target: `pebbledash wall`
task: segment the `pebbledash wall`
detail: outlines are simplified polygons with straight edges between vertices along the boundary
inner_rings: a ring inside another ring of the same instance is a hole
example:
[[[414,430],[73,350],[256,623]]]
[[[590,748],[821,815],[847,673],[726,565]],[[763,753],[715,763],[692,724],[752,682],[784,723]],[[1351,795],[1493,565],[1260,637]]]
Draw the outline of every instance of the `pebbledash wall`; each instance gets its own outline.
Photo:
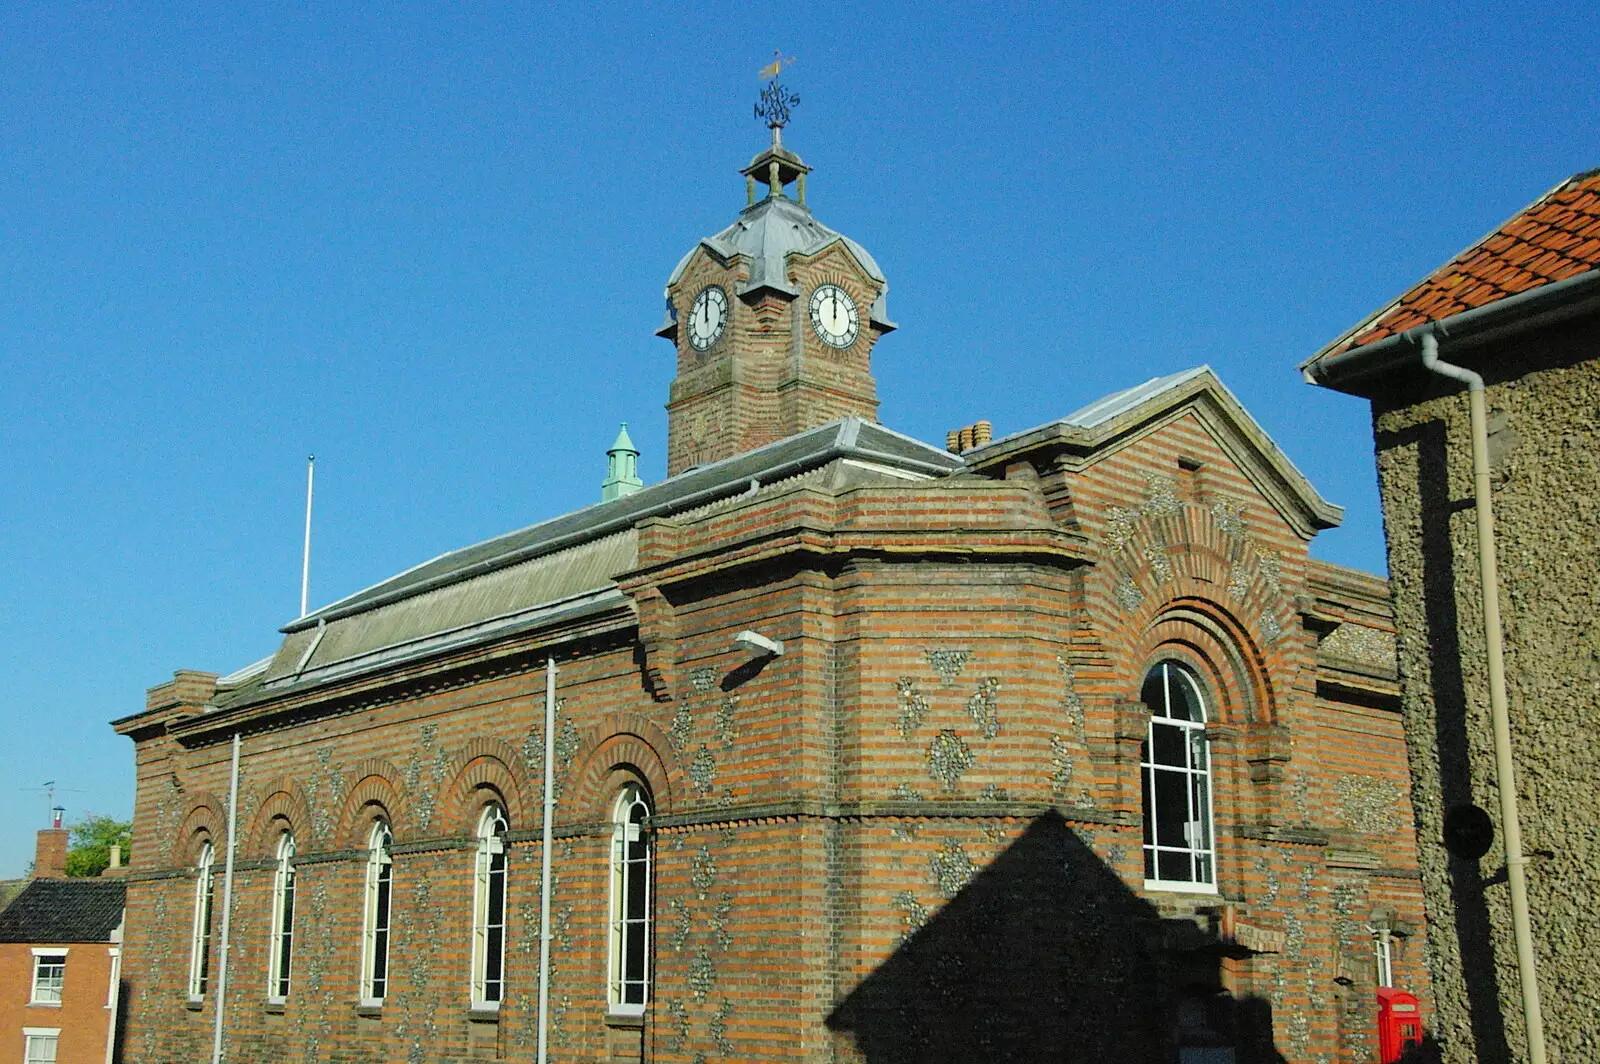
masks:
[[[1565,1060],[1600,1059],[1600,1032],[1593,1021],[1600,1003],[1600,921],[1591,902],[1597,887],[1593,825],[1600,820],[1599,764],[1589,735],[1600,673],[1600,606],[1592,573],[1598,468],[1593,404],[1600,393],[1600,329],[1591,317],[1519,337],[1514,355],[1483,348],[1461,357],[1488,377],[1494,498],[1509,694],[1525,849],[1530,856],[1529,887],[1547,1038]],[[1523,1039],[1520,987],[1513,948],[1499,841],[1479,863],[1452,859],[1442,846],[1444,813],[1452,806],[1476,802],[1499,820],[1485,668],[1473,513],[1455,502],[1473,495],[1467,404],[1464,393],[1411,378],[1394,382],[1373,402],[1378,465],[1401,628],[1418,636],[1401,640],[1408,737],[1414,747],[1415,797],[1441,984],[1438,1019],[1451,1061],[1516,1061]]]
[[[209,842],[222,864],[230,738],[243,748],[225,1057],[229,1062],[535,1059],[545,661],[558,663],[550,1039],[552,1060],[1150,1060],[1374,1060],[1375,942],[1393,942],[1394,983],[1429,997],[1387,586],[1381,579],[1309,559],[1308,541],[1337,518],[1207,369],[1146,383],[1054,423],[953,455],[858,420],[861,388],[830,409],[825,387],[765,425],[738,420],[742,452],[586,511],[470,548],[295,622],[273,661],[227,678],[181,671],[117,728],[135,740],[138,788],[126,939],[129,1062],[198,1060],[209,1050],[216,993],[188,993],[197,857]],[[1151,719],[1140,693],[1151,667],[1167,660],[1192,671],[1206,705],[1216,847],[1214,888],[1146,888],[1140,760]],[[830,355],[805,336],[740,338],[807,325],[772,290],[740,292],[761,252],[706,240],[674,278],[677,317],[708,283],[734,291],[726,338],[699,357],[682,357],[673,401],[696,410],[692,450],[718,447],[716,394],[731,378],[778,390]],[[638,1019],[607,1009],[612,805],[628,780],[649,792],[653,872],[650,1001]],[[469,1011],[476,825],[490,801],[508,817],[506,987],[498,1011]],[[359,981],[368,838],[378,817],[393,825],[392,978],[381,1006],[362,1006]],[[817,262],[863,306],[863,332],[887,333],[878,269],[820,227],[813,242],[779,248],[802,304]],[[278,840],[287,829],[298,843],[290,992],[270,1002],[267,957]],[[783,642],[781,656],[757,656],[733,643],[743,629]]]

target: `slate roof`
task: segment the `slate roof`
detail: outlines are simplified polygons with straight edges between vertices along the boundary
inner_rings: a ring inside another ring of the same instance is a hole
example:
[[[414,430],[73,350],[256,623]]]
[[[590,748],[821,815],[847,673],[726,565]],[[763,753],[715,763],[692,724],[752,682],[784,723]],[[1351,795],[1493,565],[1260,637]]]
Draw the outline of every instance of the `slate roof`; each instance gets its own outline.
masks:
[[[440,556],[286,624],[281,631],[294,632],[390,602],[630,528],[643,518],[702,504],[727,493],[744,489],[753,479],[764,483],[844,457],[853,457],[937,476],[963,468],[963,460],[939,448],[851,416],[724,460],[691,469],[616,500],[600,503]]]
[[[1556,186],[1391,303],[1371,315],[1314,356],[1312,362],[1379,341],[1390,336],[1593,270],[1600,265],[1600,169],[1577,174]]]
[[[0,914],[0,943],[43,943],[106,942],[122,920],[125,898],[125,884],[122,880],[40,878],[32,881]]]

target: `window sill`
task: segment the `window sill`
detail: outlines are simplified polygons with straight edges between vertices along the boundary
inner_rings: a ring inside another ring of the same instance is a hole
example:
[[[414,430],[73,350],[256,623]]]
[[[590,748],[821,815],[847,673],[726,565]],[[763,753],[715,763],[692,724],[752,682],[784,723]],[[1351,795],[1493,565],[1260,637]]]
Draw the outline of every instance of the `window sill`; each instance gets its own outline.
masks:
[[[362,999],[355,1007],[356,1014],[361,1017],[380,1017],[382,1013],[383,999]]]
[[[644,1013],[642,1008],[637,1012],[628,1012],[608,1011],[604,1018],[605,1025],[610,1028],[629,1029],[642,1029],[644,1025]]]
[[[184,1007],[189,1011],[199,1011],[204,1008],[205,1000],[203,996],[199,997],[191,996],[186,1000]]]
[[[474,1002],[469,1006],[467,1017],[470,1022],[498,1024],[499,1019],[500,1002]]]
[[[286,999],[282,998],[270,997],[264,1002],[263,1008],[266,1013],[273,1014],[284,1014],[286,1007]]]
[[[1218,887],[1214,884],[1174,881],[1163,881],[1146,879],[1143,886],[1146,891],[1173,893],[1182,893],[1202,895],[1218,895]]]
[[[62,1008],[62,1002],[54,1001],[30,1000],[27,1005],[30,1007]]]

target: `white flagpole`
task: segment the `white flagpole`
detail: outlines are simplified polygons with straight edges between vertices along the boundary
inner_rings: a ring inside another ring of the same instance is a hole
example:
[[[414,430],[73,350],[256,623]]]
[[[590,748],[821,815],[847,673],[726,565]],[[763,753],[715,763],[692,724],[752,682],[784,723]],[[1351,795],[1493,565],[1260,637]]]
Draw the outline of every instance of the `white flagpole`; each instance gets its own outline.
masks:
[[[302,577],[300,604],[300,616],[304,617],[308,611],[309,570],[311,542],[312,507],[315,455],[309,455],[308,460]]]

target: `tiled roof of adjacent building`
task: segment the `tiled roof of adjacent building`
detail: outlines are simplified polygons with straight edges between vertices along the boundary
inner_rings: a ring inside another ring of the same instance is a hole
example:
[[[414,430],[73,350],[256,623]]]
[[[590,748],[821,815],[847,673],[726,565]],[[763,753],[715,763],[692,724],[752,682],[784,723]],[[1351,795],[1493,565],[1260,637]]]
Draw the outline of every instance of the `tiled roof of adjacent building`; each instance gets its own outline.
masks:
[[[1575,175],[1555,187],[1391,303],[1376,312],[1322,350],[1315,358],[1324,358],[1527,291],[1595,269],[1600,263],[1600,168]]]
[[[105,942],[121,922],[125,896],[125,884],[122,880],[41,878],[33,880],[0,914],[0,942],[48,943]]]

